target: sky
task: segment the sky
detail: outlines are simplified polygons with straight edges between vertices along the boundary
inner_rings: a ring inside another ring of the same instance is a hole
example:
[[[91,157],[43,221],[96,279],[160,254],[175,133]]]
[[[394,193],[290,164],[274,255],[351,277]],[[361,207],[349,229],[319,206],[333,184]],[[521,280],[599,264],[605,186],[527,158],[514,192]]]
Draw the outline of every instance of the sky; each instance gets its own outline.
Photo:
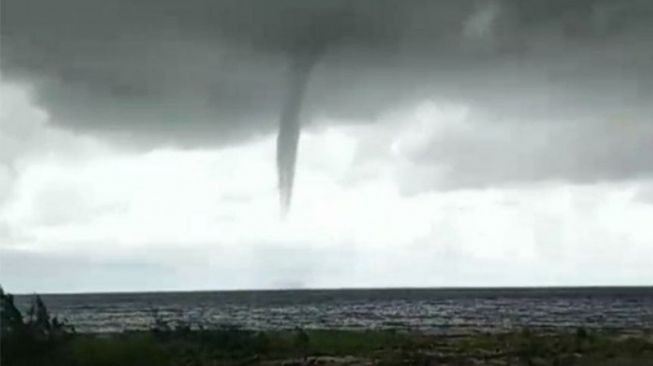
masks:
[[[125,0],[3,0],[0,32],[0,284],[10,292],[55,292],[374,287],[653,285],[653,73],[653,3],[646,1],[579,0],[395,1],[142,0],[136,3]]]

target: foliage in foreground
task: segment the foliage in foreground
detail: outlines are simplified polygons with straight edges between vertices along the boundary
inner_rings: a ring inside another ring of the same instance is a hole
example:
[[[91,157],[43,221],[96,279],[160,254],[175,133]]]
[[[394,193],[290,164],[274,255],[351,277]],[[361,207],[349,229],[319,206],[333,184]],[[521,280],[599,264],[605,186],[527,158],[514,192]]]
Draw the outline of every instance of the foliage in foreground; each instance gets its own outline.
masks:
[[[48,358],[52,352],[74,335],[74,328],[67,326],[55,317],[51,317],[45,305],[40,296],[36,295],[29,310],[24,317],[14,303],[14,297],[10,294],[5,294],[0,286],[0,360],[2,365],[7,365],[19,360],[29,359],[40,360],[43,365],[49,364]]]
[[[193,330],[183,324],[172,326],[156,321],[156,325],[150,332],[130,332],[106,335],[75,334],[73,329],[50,317],[44,304],[37,296],[32,307],[25,317],[14,306],[12,297],[0,291],[2,308],[1,364],[8,366],[46,365],[59,366],[167,366],[243,365],[247,364],[288,365],[319,364],[328,365],[596,365],[653,365],[653,342],[649,336],[626,337],[581,329],[573,333],[549,333],[542,331],[524,331],[505,334],[483,334],[455,337],[384,331],[292,330],[283,331],[257,332],[228,327],[208,330]]]

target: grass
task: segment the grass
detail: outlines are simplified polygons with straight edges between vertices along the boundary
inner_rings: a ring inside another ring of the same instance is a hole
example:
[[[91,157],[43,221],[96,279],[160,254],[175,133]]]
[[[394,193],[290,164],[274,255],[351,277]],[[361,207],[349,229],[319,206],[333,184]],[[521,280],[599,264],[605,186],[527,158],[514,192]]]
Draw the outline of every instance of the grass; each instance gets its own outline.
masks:
[[[132,366],[143,365],[165,365],[168,359],[165,353],[165,348],[151,337],[147,335],[135,335],[127,337],[117,337],[113,339],[106,339],[86,337],[80,337],[69,343],[69,352],[76,364],[83,365],[109,366],[116,365]]]
[[[581,366],[642,365],[653,365],[653,342],[650,335],[623,337],[601,332],[557,333],[527,331],[501,334],[487,334],[452,337],[385,331],[352,331],[328,330],[256,332],[234,329],[221,329],[206,331],[134,332],[104,336],[81,334],[73,335],[47,345],[41,344],[25,345],[28,351],[13,359],[3,359],[2,365],[103,366],[183,366],[264,364],[271,365],[311,364],[354,365],[372,364],[385,365],[445,365],[577,365]]]

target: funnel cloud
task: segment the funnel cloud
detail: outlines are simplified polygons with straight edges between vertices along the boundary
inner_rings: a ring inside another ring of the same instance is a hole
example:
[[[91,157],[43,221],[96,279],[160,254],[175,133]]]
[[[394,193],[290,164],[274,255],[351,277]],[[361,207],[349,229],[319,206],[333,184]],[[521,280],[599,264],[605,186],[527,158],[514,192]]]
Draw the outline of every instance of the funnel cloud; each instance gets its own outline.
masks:
[[[301,108],[311,71],[315,62],[315,56],[312,54],[298,56],[292,59],[288,72],[288,78],[287,95],[284,101],[282,108],[279,125],[279,130],[277,140],[277,165],[281,208],[284,215],[288,210],[291,202],[297,155],[301,126]]]

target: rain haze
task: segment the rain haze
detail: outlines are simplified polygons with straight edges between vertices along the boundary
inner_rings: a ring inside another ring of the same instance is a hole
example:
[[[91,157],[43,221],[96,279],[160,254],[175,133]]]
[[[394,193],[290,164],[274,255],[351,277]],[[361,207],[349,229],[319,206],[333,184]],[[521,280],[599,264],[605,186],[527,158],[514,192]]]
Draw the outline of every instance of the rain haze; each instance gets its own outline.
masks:
[[[653,2],[646,0],[499,0],[495,1],[377,0],[140,0],[3,0],[0,27],[0,272],[3,287],[13,292],[84,292],[166,290],[389,287],[649,285],[653,277]]]

